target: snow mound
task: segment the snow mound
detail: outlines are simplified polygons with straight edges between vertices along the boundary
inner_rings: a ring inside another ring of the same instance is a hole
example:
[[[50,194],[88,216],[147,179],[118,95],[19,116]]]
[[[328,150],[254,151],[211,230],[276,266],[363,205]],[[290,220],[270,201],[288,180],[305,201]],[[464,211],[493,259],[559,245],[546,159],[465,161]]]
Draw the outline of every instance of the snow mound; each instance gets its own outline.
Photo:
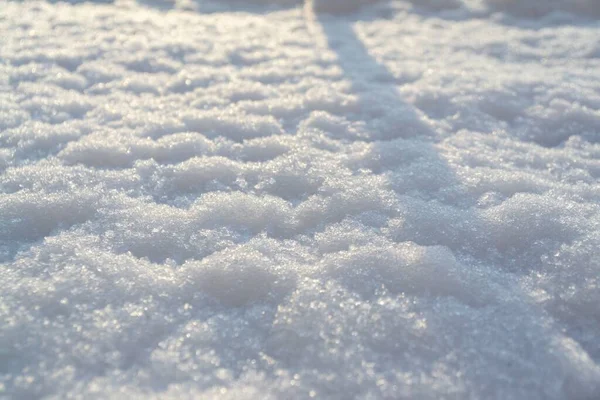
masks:
[[[562,20],[505,18],[451,1],[350,2],[314,0],[314,15],[297,3],[183,0],[168,2],[57,2],[0,0],[0,298],[0,398],[379,399],[597,399],[600,388],[600,65],[599,24],[587,18],[598,10],[595,1],[486,2],[490,8],[523,16],[563,10],[573,14]]]

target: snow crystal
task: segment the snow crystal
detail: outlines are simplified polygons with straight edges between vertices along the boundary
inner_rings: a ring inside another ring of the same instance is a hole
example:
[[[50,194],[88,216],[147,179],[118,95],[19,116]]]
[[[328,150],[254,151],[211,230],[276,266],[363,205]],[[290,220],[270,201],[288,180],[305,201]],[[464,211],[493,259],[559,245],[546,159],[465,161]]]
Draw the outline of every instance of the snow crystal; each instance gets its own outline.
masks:
[[[3,280],[0,290],[0,398],[231,398],[597,399],[600,393],[600,49],[600,3],[595,0],[311,0],[230,0],[0,1],[0,260]]]

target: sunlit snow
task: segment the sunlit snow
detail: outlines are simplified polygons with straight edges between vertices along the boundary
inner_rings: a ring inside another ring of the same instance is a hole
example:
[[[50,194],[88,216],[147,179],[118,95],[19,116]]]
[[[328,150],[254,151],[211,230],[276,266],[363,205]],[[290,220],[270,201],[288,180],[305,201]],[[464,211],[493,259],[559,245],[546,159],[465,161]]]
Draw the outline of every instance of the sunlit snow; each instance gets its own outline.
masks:
[[[596,0],[341,0],[221,1],[193,0],[0,1],[0,398],[344,399],[600,399],[600,2]]]

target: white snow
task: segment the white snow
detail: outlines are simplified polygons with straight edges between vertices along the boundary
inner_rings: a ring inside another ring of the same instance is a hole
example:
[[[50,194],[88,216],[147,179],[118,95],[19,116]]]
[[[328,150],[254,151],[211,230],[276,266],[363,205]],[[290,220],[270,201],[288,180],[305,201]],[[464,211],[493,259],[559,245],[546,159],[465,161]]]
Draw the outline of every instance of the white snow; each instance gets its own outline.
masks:
[[[287,1],[125,0],[88,2],[0,1],[0,396],[12,399],[48,398],[395,399],[600,399],[600,2],[593,0],[449,0],[407,1],[339,0]]]

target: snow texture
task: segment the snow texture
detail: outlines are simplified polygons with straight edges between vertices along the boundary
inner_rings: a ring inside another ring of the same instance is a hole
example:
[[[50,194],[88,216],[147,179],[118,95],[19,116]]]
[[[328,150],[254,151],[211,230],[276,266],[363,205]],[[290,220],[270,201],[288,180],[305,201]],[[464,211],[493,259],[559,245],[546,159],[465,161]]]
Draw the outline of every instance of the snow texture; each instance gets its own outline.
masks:
[[[535,0],[289,1],[126,0],[53,2],[0,0],[0,397],[11,399],[53,398],[356,399],[600,399],[600,13],[598,0]]]

